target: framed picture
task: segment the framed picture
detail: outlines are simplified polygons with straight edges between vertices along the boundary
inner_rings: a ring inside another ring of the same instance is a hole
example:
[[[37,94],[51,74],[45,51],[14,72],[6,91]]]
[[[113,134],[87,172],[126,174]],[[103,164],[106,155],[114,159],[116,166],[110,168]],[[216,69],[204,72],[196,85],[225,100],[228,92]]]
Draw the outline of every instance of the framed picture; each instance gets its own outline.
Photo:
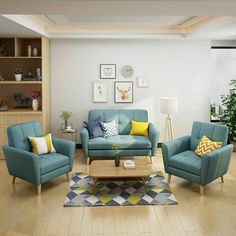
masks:
[[[138,87],[143,88],[148,88],[149,86],[149,82],[150,80],[148,76],[139,76],[137,77],[138,81]]]
[[[115,82],[114,85],[114,99],[115,103],[132,103],[133,101],[133,82],[123,81],[125,82]]]
[[[103,79],[116,79],[116,64],[100,64],[100,78]]]
[[[95,81],[93,83],[93,102],[98,103],[102,103],[107,102],[108,88],[107,82]]]

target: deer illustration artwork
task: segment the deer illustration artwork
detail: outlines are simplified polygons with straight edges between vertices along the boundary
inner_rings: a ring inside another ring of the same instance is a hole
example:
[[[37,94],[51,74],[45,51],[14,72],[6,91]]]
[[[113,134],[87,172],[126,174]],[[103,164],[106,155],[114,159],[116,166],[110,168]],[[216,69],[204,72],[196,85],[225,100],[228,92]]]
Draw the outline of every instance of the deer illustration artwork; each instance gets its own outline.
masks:
[[[124,89],[122,89],[118,87],[117,88],[117,89],[119,92],[121,96],[121,98],[124,102],[125,101],[129,99],[129,92],[131,88],[130,87],[127,89],[122,88]]]

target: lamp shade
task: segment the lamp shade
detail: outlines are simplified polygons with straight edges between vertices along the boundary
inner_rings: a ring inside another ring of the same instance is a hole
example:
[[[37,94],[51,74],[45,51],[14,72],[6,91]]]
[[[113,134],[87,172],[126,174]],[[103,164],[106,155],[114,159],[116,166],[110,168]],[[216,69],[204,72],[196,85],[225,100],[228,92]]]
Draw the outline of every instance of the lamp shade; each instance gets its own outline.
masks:
[[[161,100],[161,113],[166,114],[177,114],[177,99],[172,97],[162,97]]]

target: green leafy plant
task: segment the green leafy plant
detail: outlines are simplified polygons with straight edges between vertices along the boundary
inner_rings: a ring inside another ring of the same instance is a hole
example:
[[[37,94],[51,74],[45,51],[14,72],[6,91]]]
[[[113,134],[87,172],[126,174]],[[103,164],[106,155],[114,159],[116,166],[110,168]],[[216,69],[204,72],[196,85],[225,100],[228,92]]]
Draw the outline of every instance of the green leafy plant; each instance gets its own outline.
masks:
[[[224,111],[223,115],[221,117],[222,120],[228,128],[229,130],[229,139],[232,141],[236,141],[236,80],[231,80],[229,84],[230,90],[229,88],[229,93],[226,95],[222,95],[221,98]]]
[[[59,117],[63,119],[65,123],[65,129],[68,125],[68,121],[72,116],[72,112],[66,111],[62,111],[62,112]]]
[[[21,70],[23,69],[17,68],[15,70],[15,74],[22,74],[23,71]]]
[[[120,151],[118,147],[118,145],[114,144],[112,144],[112,148],[117,156],[119,155]]]

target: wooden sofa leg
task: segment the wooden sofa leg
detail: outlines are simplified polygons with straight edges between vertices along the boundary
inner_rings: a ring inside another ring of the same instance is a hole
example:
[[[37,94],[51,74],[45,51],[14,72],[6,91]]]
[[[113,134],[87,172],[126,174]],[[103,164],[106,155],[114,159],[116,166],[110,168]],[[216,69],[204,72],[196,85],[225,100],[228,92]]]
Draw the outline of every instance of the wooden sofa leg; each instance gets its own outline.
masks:
[[[224,178],[225,177],[221,176],[221,182],[224,183]]]
[[[204,195],[204,186],[200,185],[200,195]]]
[[[150,156],[150,163],[153,164],[153,158],[154,157]]]
[[[171,174],[168,174],[168,178],[167,183],[169,184],[171,180]]]
[[[90,157],[87,157],[87,165],[90,165]]]
[[[37,185],[37,195],[40,195],[41,193],[41,184],[39,185]]]
[[[16,177],[14,176],[13,175],[12,184],[15,184]]]
[[[69,173],[66,173],[66,178],[68,182],[69,180]]]

